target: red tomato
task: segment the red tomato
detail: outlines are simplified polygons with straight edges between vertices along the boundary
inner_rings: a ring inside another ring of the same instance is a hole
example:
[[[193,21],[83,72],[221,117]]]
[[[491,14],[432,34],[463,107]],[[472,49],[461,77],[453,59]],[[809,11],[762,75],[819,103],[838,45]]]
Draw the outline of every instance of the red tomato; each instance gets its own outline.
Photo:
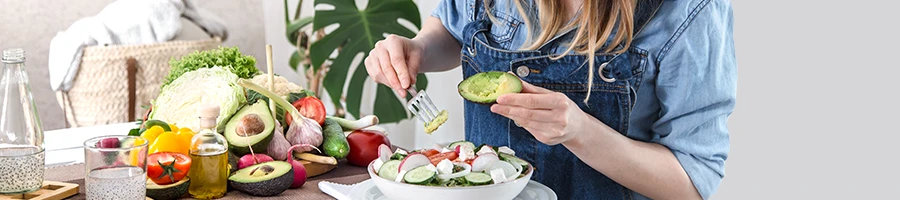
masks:
[[[431,158],[431,156],[441,153],[438,151],[433,149],[429,149],[429,150],[422,151],[422,154],[426,156],[427,157]]]
[[[471,166],[473,161],[475,160],[473,159],[468,159],[464,161]]]
[[[367,166],[372,161],[378,157],[378,147],[382,144],[392,146],[389,140],[384,134],[359,130],[358,130],[351,133],[347,136],[347,139],[350,149],[347,159],[349,163],[358,166]]]
[[[452,152],[447,152],[433,155],[428,157],[431,163],[435,165],[435,166],[441,161],[445,159],[451,160],[452,161],[458,158],[458,154],[455,152],[450,151]]]
[[[147,176],[154,182],[159,185],[171,184],[181,180],[186,176],[190,168],[192,161],[190,157],[184,154],[175,152],[159,152],[151,154],[147,157]]]
[[[309,96],[299,99],[291,104],[299,111],[299,113],[303,116],[314,120],[320,124],[318,125],[323,125],[326,115],[326,111],[323,103],[317,97]],[[292,123],[292,118],[289,112],[285,115],[285,119],[288,126]]]

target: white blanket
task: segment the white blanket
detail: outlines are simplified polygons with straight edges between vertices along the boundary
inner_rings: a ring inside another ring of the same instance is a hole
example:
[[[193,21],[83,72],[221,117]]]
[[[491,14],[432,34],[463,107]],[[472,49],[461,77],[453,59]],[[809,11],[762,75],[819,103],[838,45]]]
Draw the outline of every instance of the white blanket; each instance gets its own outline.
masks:
[[[60,32],[51,40],[48,65],[51,88],[56,91],[68,91],[71,87],[81,61],[83,47],[97,45],[114,45],[147,44],[171,41],[182,28],[180,17],[184,17],[194,22],[208,33],[225,39],[227,35],[225,26],[206,12],[195,7],[187,0],[119,0],[110,4],[95,16],[83,18],[73,23],[66,31]]]

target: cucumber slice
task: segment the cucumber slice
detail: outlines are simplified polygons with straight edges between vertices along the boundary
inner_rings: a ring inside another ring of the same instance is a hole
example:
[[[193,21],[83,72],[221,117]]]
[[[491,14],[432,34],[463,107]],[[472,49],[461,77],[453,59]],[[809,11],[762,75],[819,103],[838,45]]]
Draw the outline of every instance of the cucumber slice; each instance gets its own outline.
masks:
[[[395,180],[398,175],[399,167],[401,161],[399,160],[391,160],[386,162],[385,162],[378,171],[378,176],[379,176],[392,181]]]
[[[403,179],[407,183],[414,184],[423,185],[427,184],[432,181],[436,175],[436,172],[428,169],[424,166],[420,166],[413,169],[406,173]]]
[[[516,164],[520,165],[524,168],[527,168],[528,164],[529,163],[513,155],[508,154],[504,153],[500,153],[499,156],[501,159],[502,160],[506,161],[512,164]]]
[[[474,172],[470,173],[465,176],[464,177],[467,181],[473,185],[484,185],[493,183],[493,181],[490,175],[483,173],[477,172]]]
[[[465,141],[463,140],[460,141],[458,141],[450,143],[448,147],[451,150],[455,150],[457,146],[463,145],[468,146],[468,148],[473,150],[474,152],[475,146],[472,142]]]

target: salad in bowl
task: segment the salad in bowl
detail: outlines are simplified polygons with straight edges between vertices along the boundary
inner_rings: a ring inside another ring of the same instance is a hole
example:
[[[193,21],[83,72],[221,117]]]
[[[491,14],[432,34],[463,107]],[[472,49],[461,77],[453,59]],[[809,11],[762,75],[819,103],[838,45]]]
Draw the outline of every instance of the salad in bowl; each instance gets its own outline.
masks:
[[[530,179],[534,169],[528,162],[515,156],[515,151],[507,147],[494,147],[487,145],[476,146],[472,143],[467,141],[457,141],[445,146],[436,144],[434,148],[409,151],[401,149],[392,152],[389,146],[383,145],[379,147],[379,157],[371,162],[367,170],[376,186],[387,197],[395,200],[410,199],[465,199],[469,197],[477,199],[512,199],[522,191]]]

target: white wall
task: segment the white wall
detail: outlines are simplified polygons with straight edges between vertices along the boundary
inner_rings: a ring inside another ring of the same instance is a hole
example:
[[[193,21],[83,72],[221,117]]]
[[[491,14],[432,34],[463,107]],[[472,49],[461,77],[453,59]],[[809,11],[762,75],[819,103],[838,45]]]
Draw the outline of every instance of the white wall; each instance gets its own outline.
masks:
[[[433,73],[427,74],[430,84],[427,92],[438,106],[450,112],[450,119],[439,129],[430,135],[424,133],[422,122],[412,119],[394,124],[384,125],[388,130],[388,135],[394,145],[406,148],[414,148],[429,147],[436,143],[444,143],[464,139],[463,106],[463,101],[456,91],[456,84],[463,79],[459,68],[447,72]],[[303,86],[307,86],[307,80],[302,74],[292,71],[287,64],[294,47],[288,43],[285,37],[285,29],[283,11],[284,7],[283,1],[264,1],[263,6],[265,33],[266,42],[273,45],[273,61],[275,65],[275,73],[283,76]],[[415,0],[419,7],[423,21],[428,17],[439,1],[429,0]],[[374,100],[364,98],[361,113],[371,113]],[[302,12],[303,16],[311,15],[313,0],[305,0]],[[298,1],[288,1],[290,14],[293,15]],[[372,90],[376,85],[370,81],[365,87]],[[332,105],[326,105],[328,112],[334,112]],[[329,102],[327,95],[323,95],[323,102]],[[365,5],[365,1],[358,1],[357,5]],[[373,94],[367,94],[370,98]]]

